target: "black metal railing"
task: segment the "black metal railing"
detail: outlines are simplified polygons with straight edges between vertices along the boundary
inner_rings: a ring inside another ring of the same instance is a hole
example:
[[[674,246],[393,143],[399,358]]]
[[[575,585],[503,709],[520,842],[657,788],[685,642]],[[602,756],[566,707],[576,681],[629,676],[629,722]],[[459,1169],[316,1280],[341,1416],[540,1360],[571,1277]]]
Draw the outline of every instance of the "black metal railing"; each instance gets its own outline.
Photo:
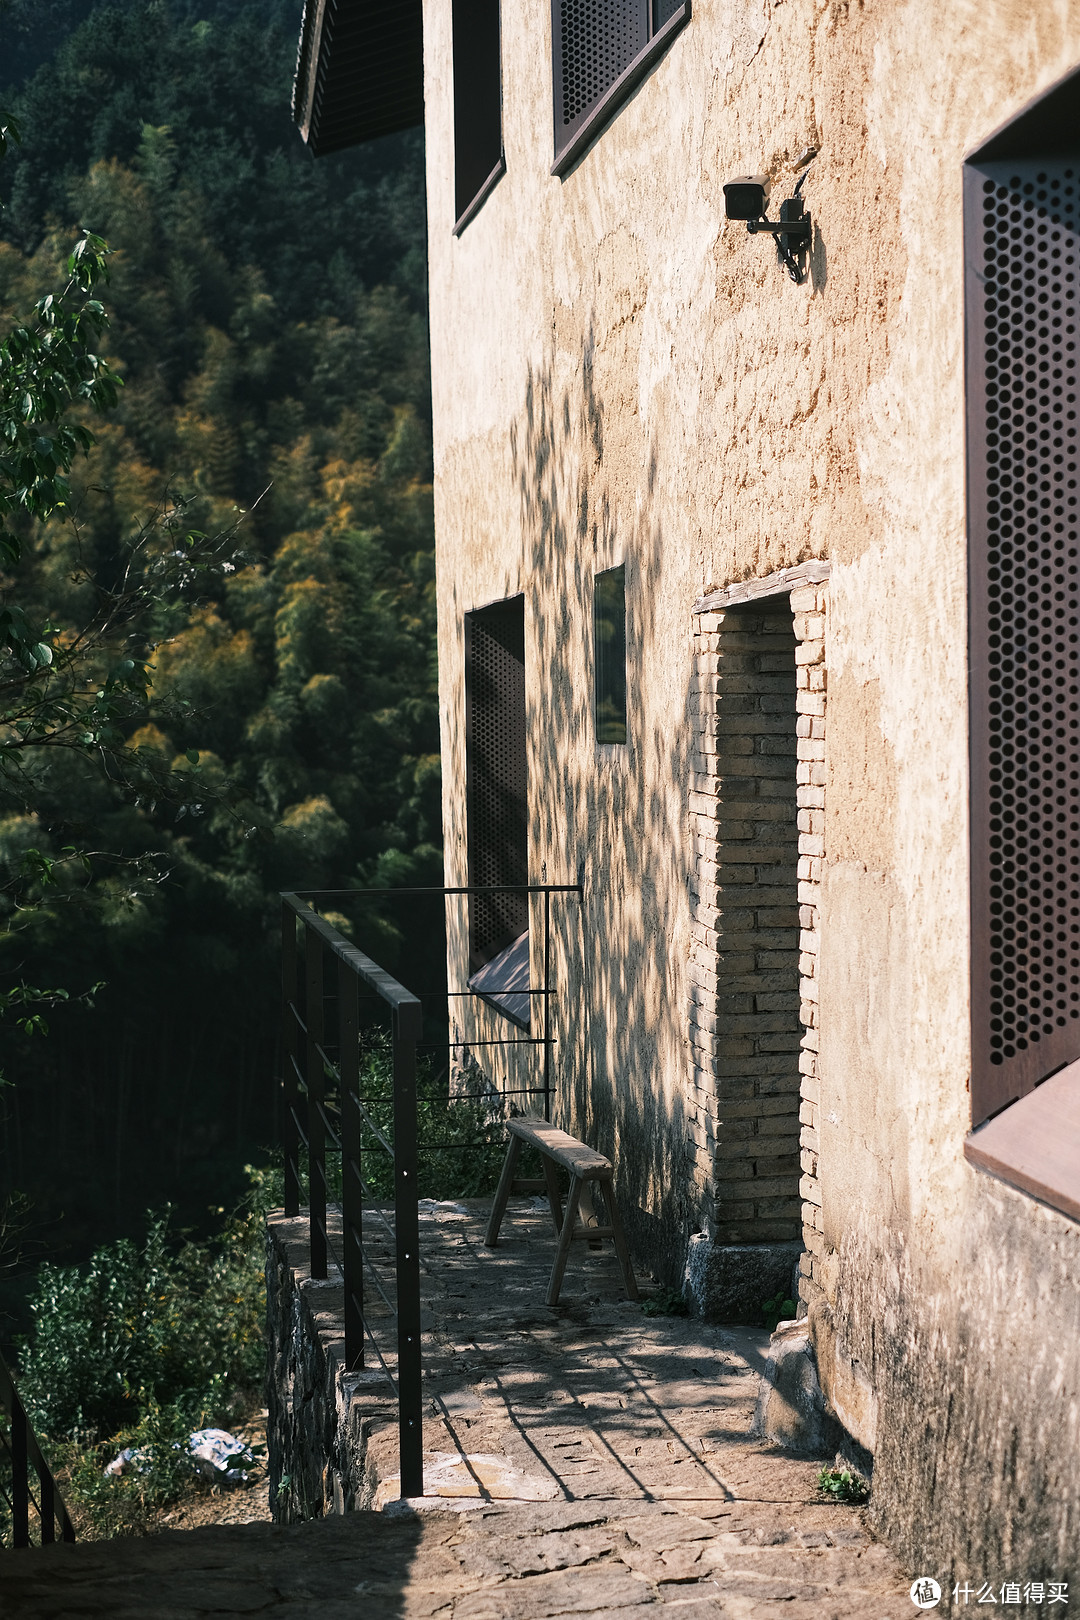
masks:
[[[6,1419],[6,1427],[0,1427],[0,1496],[10,1516],[12,1539],[15,1548],[26,1548],[33,1544],[31,1538],[32,1516],[36,1516],[39,1544],[44,1545],[55,1543],[58,1529],[62,1541],[75,1542],[75,1532],[7,1366],[0,1357],[0,1407]],[[36,1475],[37,1493],[33,1489],[32,1473]]]
[[[425,1021],[421,996],[407,988],[351,942],[318,908],[420,900],[439,904],[440,924],[428,920],[428,968],[437,959],[445,966],[445,900],[499,891],[475,887],[286,892],[282,894],[282,995],[284,1202],[286,1216],[300,1214],[306,1160],[311,1277],[325,1279],[332,1258],[343,1283],[346,1366],[351,1370],[363,1367],[369,1347],[393,1388],[398,1404],[401,1495],[423,1496],[419,1219],[418,1048],[444,1049],[447,1086],[451,1052],[461,1048],[531,1048],[540,1063],[534,1084],[492,1089],[493,1100],[529,1098],[550,1119],[553,1083],[552,895],[581,893],[578,885],[530,885],[525,892],[541,897],[543,984],[506,987],[506,992],[537,1000],[540,1019],[508,1036],[459,1038],[447,1015],[447,1006],[466,998],[491,1002],[501,987],[451,989],[444,982],[432,993],[437,1006]],[[386,1099],[362,1095],[363,1035],[372,1029],[371,1002],[391,1017],[392,1140],[374,1105]],[[365,1279],[397,1324],[396,1367],[392,1368],[365,1312]],[[371,1152],[388,1155],[393,1167],[393,1210],[379,1206],[364,1175],[363,1140]],[[379,1225],[393,1239],[394,1278],[386,1277],[363,1240],[365,1218]],[[340,1155],[341,1241],[337,1251],[328,1219],[331,1186],[327,1173],[327,1154]],[[466,1151],[476,1143],[425,1141],[423,1152]],[[437,1026],[425,1039],[425,1022]]]

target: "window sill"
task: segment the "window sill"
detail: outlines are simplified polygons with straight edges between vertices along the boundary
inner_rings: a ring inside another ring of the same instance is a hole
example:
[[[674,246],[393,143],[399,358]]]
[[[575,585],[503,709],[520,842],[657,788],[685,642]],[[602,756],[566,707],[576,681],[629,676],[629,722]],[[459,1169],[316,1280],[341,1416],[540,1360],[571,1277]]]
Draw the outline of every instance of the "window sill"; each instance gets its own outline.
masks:
[[[655,63],[691,17],[691,0],[685,1],[657,31],[636,58],[625,69],[596,104],[588,118],[577,128],[564,149],[558,153],[550,171],[552,175],[562,178],[572,168],[619,109],[629,98]]]
[[[500,155],[498,161],[473,198],[463,211],[453,226],[453,235],[459,237],[466,227],[476,216],[502,176],[506,173],[505,155]]]
[[[527,930],[495,957],[471,975],[467,982],[468,988],[522,1029],[528,1030],[530,1026],[531,994],[529,989],[530,973],[529,935]]]
[[[1073,1219],[1080,1221],[1080,1060],[1067,1066],[978,1128],[965,1139],[964,1154],[969,1163],[1027,1193]]]

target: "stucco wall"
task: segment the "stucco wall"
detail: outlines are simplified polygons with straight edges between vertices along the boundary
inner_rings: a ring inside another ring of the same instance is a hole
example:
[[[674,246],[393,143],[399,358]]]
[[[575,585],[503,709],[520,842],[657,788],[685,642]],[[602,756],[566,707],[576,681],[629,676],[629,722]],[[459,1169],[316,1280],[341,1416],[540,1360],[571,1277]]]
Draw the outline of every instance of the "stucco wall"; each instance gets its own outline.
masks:
[[[673,1274],[700,1219],[687,1160],[691,604],[708,589],[819,557],[829,559],[828,739],[818,949],[821,1280],[809,1303],[823,1386],[851,1433],[876,1454],[874,1511],[907,1558],[963,1578],[1067,1578],[1080,1549],[1080,1228],[975,1172],[961,1157],[969,1110],[961,168],[962,153],[1080,59],[1080,6],[1073,0],[778,4],[698,0],[690,25],[566,180],[553,179],[547,0],[503,6],[505,176],[459,240],[454,240],[449,0],[429,0],[426,16],[429,223],[447,882],[466,880],[462,613],[524,591],[530,754],[530,863],[534,881],[585,881],[584,899],[559,909],[559,1068],[564,1121],[617,1156],[638,1246]],[[803,193],[815,225],[810,279],[797,287],[779,270],[770,244],[723,220],[723,180],[769,170],[782,197],[808,147],[818,148]],[[592,743],[590,614],[593,571],[626,562],[629,746],[599,749]]]

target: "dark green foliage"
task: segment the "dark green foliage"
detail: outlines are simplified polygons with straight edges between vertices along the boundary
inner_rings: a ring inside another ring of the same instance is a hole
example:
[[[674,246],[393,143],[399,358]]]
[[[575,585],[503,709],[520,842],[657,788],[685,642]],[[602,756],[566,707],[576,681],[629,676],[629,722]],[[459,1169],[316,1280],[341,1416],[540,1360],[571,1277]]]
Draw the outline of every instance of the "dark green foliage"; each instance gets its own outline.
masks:
[[[249,1214],[230,1223],[220,1238],[207,1247],[176,1239],[170,1232],[168,1214],[149,1217],[146,1240],[140,1244],[124,1239],[98,1250],[82,1267],[41,1266],[32,1298],[34,1338],[21,1354],[20,1391],[36,1429],[54,1438],[100,1439],[132,1433],[149,1415],[166,1410],[190,1428],[214,1413],[224,1420],[262,1384],[264,1361],[261,1222]]]
[[[770,1333],[774,1332],[780,1321],[794,1319],[797,1309],[796,1301],[780,1292],[776,1296],[764,1302],[762,1306],[762,1313],[765,1326]]]
[[[644,1300],[641,1309],[646,1316],[686,1316],[690,1314],[689,1304],[681,1291],[673,1288],[662,1288]]]
[[[835,1501],[856,1505],[864,1503],[869,1498],[869,1487],[862,1477],[847,1470],[821,1468],[817,1481],[818,1490],[824,1496]]]
[[[77,454],[86,454],[94,440],[84,425],[67,419],[74,405],[83,402],[99,410],[116,404],[118,380],[96,349],[105,325],[104,306],[90,294],[107,280],[107,246],[99,236],[88,233],[81,236],[67,259],[67,282],[57,294],[47,293],[37,301],[30,323],[13,328],[0,344],[0,543],[0,561],[8,565],[19,563],[22,548],[9,523],[22,512],[43,521],[70,502],[68,475]],[[53,647],[30,638],[27,617],[16,604],[0,607],[0,643],[14,655],[17,665],[27,674],[53,661]]]
[[[63,1498],[76,1519],[80,1537],[147,1532],[155,1512],[194,1487],[187,1443],[192,1430],[209,1425],[231,1427],[261,1403],[265,1366],[264,1213],[280,1196],[280,1174],[246,1167],[249,1186],[245,1199],[208,1244],[198,1244],[170,1229],[169,1213],[148,1216],[146,1236],[139,1244],[126,1239],[102,1247],[81,1267],[41,1266],[31,1297],[34,1336],[19,1348],[20,1392],[60,1481]],[[128,1446],[138,1451],[138,1461],[120,1477],[103,1476],[104,1465]],[[0,1510],[0,1542],[7,1528]]]
[[[70,194],[93,163],[112,159],[133,167],[143,144],[145,126],[169,128],[171,159],[159,161],[158,178],[176,181],[176,207],[185,211],[196,200],[201,229],[228,263],[260,265],[277,306],[292,318],[333,313],[347,319],[357,284],[398,283],[422,308],[424,265],[421,131],[410,132],[314,163],[292,129],[288,102],[302,7],[291,0],[261,3],[130,0],[125,4],[100,5],[65,38],[57,27],[57,48],[13,98],[23,127],[24,149],[2,180],[11,236],[25,251],[36,249],[49,218],[68,215]],[[78,22],[80,7],[68,7],[69,22]],[[27,5],[17,5],[15,16],[27,22]]]
[[[22,554],[0,579],[3,605],[25,616],[27,645],[65,646],[123,581],[130,557],[168,525],[209,538],[239,526],[240,555],[162,598],[110,664],[107,637],[87,667],[90,704],[107,702],[119,774],[88,747],[27,750],[24,772],[0,791],[0,971],[10,983],[65,986],[72,999],[50,1005],[48,1041],[12,1030],[4,1067],[17,1092],[0,1099],[0,1138],[7,1181],[32,1195],[51,1241],[83,1254],[109,1233],[134,1230],[147,1203],[170,1197],[190,1222],[238,1188],[240,1164],[271,1139],[278,888],[441,882],[441,863],[421,139],[419,131],[314,165],[291,128],[287,109],[300,7],[209,1],[94,6],[56,0],[43,12],[12,0],[0,15],[36,72],[11,92],[23,139],[0,168],[8,208],[0,232],[0,333],[64,285],[56,268],[82,221],[113,248],[103,353],[125,386],[104,420],[79,403],[64,419],[97,437],[89,458],[72,464],[70,507],[43,525],[16,511],[9,523]],[[398,920],[359,916],[355,938],[393,969],[417,960]],[[34,58],[27,29],[39,13],[55,48]],[[103,980],[92,1010],[78,999]]]
[[[439,1073],[432,1062],[422,1057],[417,1069],[417,1123],[419,1154],[419,1197],[437,1199],[480,1197],[494,1192],[506,1150],[506,1137],[497,1115],[481,1099],[469,1097],[450,1098],[445,1070]],[[393,1080],[390,1041],[380,1034],[368,1039],[362,1074],[362,1097],[370,1120],[391,1143],[393,1139]],[[393,1201],[393,1161],[378,1145],[375,1133],[369,1126],[362,1131],[363,1178],[374,1200]]]

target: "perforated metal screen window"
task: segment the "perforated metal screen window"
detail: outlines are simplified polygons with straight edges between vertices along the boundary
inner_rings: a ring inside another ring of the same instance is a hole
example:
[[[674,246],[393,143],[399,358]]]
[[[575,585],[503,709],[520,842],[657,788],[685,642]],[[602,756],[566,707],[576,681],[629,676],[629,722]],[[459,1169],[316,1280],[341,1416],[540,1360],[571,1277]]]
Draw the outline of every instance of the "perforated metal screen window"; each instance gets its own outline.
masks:
[[[1080,553],[1077,522],[1078,274],[1080,270],[1080,152],[969,164],[965,172],[967,265],[969,518],[971,581],[972,906],[973,1124],[978,1124],[1080,1054]]]
[[[526,716],[524,649],[524,598],[518,597],[466,616],[467,785],[469,882],[471,886],[527,885],[528,879]],[[528,928],[528,898],[526,893],[470,897],[470,957],[472,970],[484,965]]]
[[[561,70],[560,97],[555,109],[557,122],[569,133],[582,114],[588,112],[648,42],[649,0],[557,0],[558,33],[555,44]]]
[[[555,161],[551,172],[561,175],[567,174],[620,107],[632,96],[691,17],[691,0],[552,0],[552,70]]]

